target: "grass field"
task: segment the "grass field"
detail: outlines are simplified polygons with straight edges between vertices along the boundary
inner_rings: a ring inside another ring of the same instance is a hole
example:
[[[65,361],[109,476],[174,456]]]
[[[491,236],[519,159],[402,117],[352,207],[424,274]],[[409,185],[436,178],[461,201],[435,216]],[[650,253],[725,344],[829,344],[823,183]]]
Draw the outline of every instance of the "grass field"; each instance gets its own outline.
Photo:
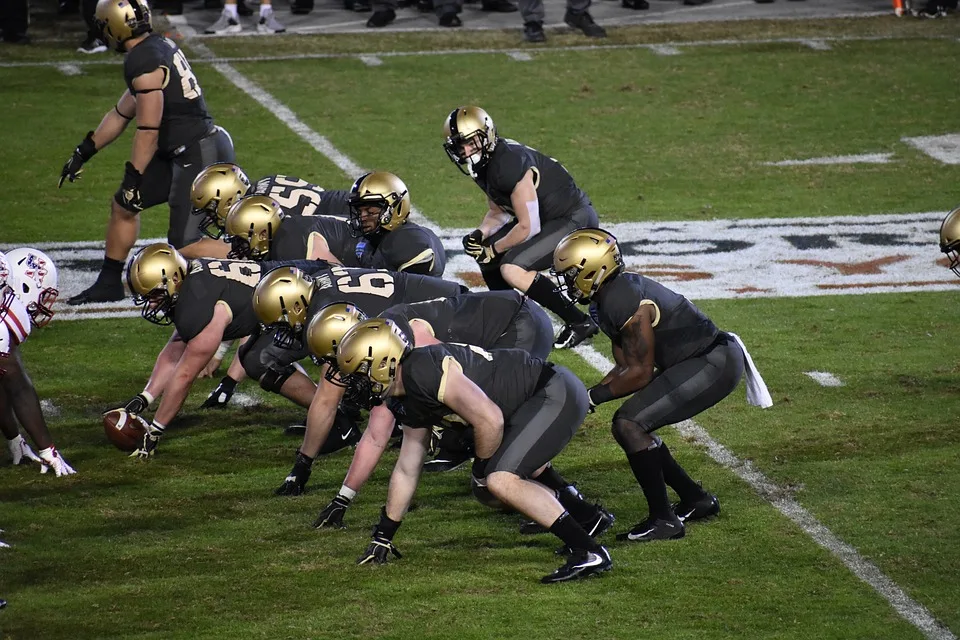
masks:
[[[712,523],[691,526],[683,541],[646,546],[610,542],[616,568],[600,579],[545,589],[535,579],[556,567],[550,537],[520,538],[516,516],[493,514],[467,496],[467,471],[427,476],[396,542],[405,558],[378,569],[354,566],[382,503],[394,451],[354,503],[344,532],[315,531],[308,525],[340,485],[351,455],[343,451],[318,462],[306,497],[274,498],[298,442],[281,433],[303,413],[246,384],[259,406],[211,414],[195,409],[215,383],[199,382],[155,460],[137,465],[110,446],[102,435],[98,412],[139,392],[168,333],[137,318],[55,323],[32,337],[23,350],[40,394],[58,407],[50,428],[78,475],[58,480],[0,462],[0,524],[12,549],[0,550],[0,596],[11,603],[0,615],[0,638],[214,637],[519,638],[922,638],[885,600],[739,478],[670,428],[663,435],[681,462],[722,499],[723,515]],[[697,46],[667,58],[637,47],[592,52],[539,49],[528,63],[498,53],[392,57],[376,68],[349,58],[232,63],[363,167],[392,170],[404,179],[422,213],[443,227],[473,226],[484,211],[480,193],[447,160],[441,147],[442,118],[459,103],[481,103],[504,133],[560,158],[590,195],[605,222],[669,221],[947,211],[960,203],[960,171],[903,144],[901,138],[960,132],[960,46],[955,38],[957,20],[922,23],[874,20],[631,28],[611,33],[618,44],[753,37],[882,36],[895,39],[834,42],[828,52],[791,44]],[[775,407],[764,411],[745,406],[742,389],[696,420],[713,438],[758,469],[923,606],[953,634],[960,634],[960,460],[957,292],[697,301],[718,324],[743,336],[773,393]],[[0,67],[7,107],[1,115],[0,178],[5,186],[2,243],[100,239],[108,200],[120,178],[129,138],[98,154],[78,183],[55,189],[61,164],[123,89],[119,66],[88,65],[79,76],[65,76],[55,67]],[[196,55],[193,63],[212,111],[234,138],[239,162],[251,176],[292,172],[330,188],[348,188],[350,178]],[[609,432],[611,405],[588,420],[556,465],[618,515],[617,532],[646,516],[643,497]],[[439,35],[379,39],[305,38],[206,42],[216,55],[272,55],[303,51],[403,51],[456,46]],[[891,164],[772,167],[764,162],[863,153],[894,153]],[[0,49],[3,60],[71,59],[65,51]],[[575,353],[555,355],[590,384],[601,376]],[[165,211],[144,213],[143,237],[164,235]],[[803,373],[828,370],[846,383],[822,388]],[[551,44],[584,44],[572,36]]]

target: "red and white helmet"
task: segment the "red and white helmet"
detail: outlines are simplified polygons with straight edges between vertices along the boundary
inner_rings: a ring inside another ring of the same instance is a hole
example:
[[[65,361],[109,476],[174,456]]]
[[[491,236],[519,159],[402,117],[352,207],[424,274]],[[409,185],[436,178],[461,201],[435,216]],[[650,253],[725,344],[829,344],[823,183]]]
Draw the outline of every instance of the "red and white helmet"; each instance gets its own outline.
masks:
[[[41,251],[31,248],[19,248],[5,254],[12,278],[14,291],[28,311],[35,326],[42,327],[49,323],[54,314],[52,307],[59,294],[57,270],[52,260]]]

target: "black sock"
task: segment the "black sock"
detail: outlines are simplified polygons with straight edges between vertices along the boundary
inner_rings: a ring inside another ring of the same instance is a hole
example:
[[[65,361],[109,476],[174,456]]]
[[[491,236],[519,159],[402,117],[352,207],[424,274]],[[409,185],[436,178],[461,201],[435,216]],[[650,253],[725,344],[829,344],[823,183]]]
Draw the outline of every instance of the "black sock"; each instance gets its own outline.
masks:
[[[233,393],[238,383],[233,379],[229,376],[224,376],[220,382],[220,386],[222,390],[229,394]]]
[[[558,500],[565,509],[580,523],[592,523],[597,516],[598,510],[596,506],[585,501],[582,495],[573,485],[568,485],[565,489],[558,491]]]
[[[665,442],[659,446],[662,471],[665,483],[676,491],[682,502],[692,502],[698,500],[706,495],[701,486],[693,480],[689,476],[673,457]]]
[[[660,452],[655,448],[627,454],[628,460],[635,476],[643,491],[649,505],[650,515],[659,518],[670,519],[674,517],[668,498],[661,463]]]
[[[122,285],[122,276],[124,268],[124,261],[115,260],[105,256],[96,283],[95,284],[109,286]]]
[[[561,491],[571,484],[567,481],[549,464],[544,471],[533,479],[537,482],[557,492]]]
[[[571,514],[565,511],[550,527],[549,531],[558,537],[571,549],[585,549],[589,551],[594,551],[598,550],[599,546],[587,533]]]
[[[554,283],[547,277],[538,273],[525,293],[532,299],[558,316],[567,324],[575,324],[585,321],[587,316],[561,294]]]

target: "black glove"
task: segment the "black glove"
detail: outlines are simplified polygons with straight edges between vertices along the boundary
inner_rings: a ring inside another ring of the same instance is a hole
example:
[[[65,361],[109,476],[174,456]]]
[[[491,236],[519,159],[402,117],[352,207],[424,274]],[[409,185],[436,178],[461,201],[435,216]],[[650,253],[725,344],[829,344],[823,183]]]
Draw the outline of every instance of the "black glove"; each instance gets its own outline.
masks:
[[[146,427],[141,446],[132,453],[128,457],[140,460],[146,460],[154,455],[165,428],[155,421]]]
[[[482,242],[483,240],[483,235],[481,230],[477,229],[463,237],[462,241],[464,250],[466,254],[476,259],[482,254],[483,250]]]
[[[124,404],[122,408],[126,410],[130,414],[139,415],[146,411],[150,403],[143,394],[138,394]]]
[[[225,376],[200,407],[201,409],[214,408],[225,408],[232,396],[238,383],[228,376]]]
[[[75,149],[73,153],[63,167],[58,184],[58,188],[62,187],[65,179],[69,179],[70,183],[78,180],[81,176],[83,164],[88,161],[97,153],[97,149],[92,137],[94,131],[90,131],[84,139]]]
[[[338,494],[319,514],[312,526],[315,528],[324,528],[345,529],[346,527],[343,523],[343,517],[350,504],[350,500]]]
[[[314,459],[303,454],[298,450],[293,468],[280,487],[274,491],[276,495],[285,496],[297,496],[306,493],[306,484],[311,474],[312,466]]]
[[[392,542],[393,537],[401,524],[401,522],[391,520],[386,514],[385,507],[382,507],[380,521],[373,529],[371,541],[363,554],[357,560],[358,565],[370,563],[377,564],[384,564],[388,561],[389,553],[393,553],[399,560],[402,556]]]
[[[127,161],[125,165],[124,177],[120,188],[116,193],[114,197],[115,201],[123,208],[132,213],[139,213],[143,209],[140,191],[140,186],[142,179],[142,175],[134,166],[131,162]]]
[[[478,264],[483,265],[489,264],[496,260],[500,255],[496,250],[493,242],[486,243],[481,244],[480,254],[474,256]]]

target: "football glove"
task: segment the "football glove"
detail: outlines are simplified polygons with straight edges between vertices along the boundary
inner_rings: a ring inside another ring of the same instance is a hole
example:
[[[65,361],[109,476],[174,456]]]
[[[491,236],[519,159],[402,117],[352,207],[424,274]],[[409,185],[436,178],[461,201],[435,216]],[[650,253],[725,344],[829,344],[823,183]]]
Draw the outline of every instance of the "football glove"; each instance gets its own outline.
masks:
[[[141,460],[146,460],[154,455],[160,440],[164,433],[165,428],[155,421],[147,426],[141,445],[138,449],[131,453],[129,457]]]
[[[139,393],[124,404],[122,408],[130,414],[139,415],[148,409],[150,402],[142,393]]]
[[[52,468],[57,478],[58,477],[75,474],[76,472],[60,455],[53,445],[40,451],[39,455],[41,459],[41,473],[45,474]]]
[[[213,390],[205,401],[200,407],[201,409],[214,408],[225,408],[232,396],[236,387],[237,382],[228,376],[224,376],[218,386]]]
[[[403,557],[390,539],[375,534],[372,538],[365,551],[357,560],[357,564],[361,565],[370,563],[379,565],[386,564],[391,552],[398,559]]]
[[[343,522],[343,517],[350,504],[350,500],[338,494],[319,514],[312,526],[315,528],[324,528],[345,529],[346,527]]]
[[[90,131],[81,143],[75,149],[73,153],[63,167],[58,184],[58,188],[62,187],[63,182],[68,179],[71,182],[78,180],[81,176],[83,164],[88,161],[97,153],[97,149],[92,137],[94,131]]]
[[[466,254],[476,259],[482,252],[483,248],[482,244],[483,238],[482,230],[476,229],[469,234],[465,235],[462,240],[463,247]]]
[[[496,251],[492,243],[481,245],[481,251],[475,258],[478,264],[485,265],[492,263],[499,255]]]
[[[306,493],[306,484],[311,474],[312,466],[314,459],[303,454],[298,450],[293,468],[280,487],[275,490],[275,495],[282,496],[297,496]]]
[[[141,212],[143,208],[140,190],[140,186],[142,179],[142,175],[134,166],[131,162],[127,161],[125,165],[124,177],[120,188],[116,193],[114,197],[115,201],[124,209],[135,214]]]
[[[28,461],[41,462],[41,460],[30,447],[24,439],[22,435],[18,434],[14,439],[7,441],[8,448],[11,454],[13,465],[19,465],[26,458]]]

